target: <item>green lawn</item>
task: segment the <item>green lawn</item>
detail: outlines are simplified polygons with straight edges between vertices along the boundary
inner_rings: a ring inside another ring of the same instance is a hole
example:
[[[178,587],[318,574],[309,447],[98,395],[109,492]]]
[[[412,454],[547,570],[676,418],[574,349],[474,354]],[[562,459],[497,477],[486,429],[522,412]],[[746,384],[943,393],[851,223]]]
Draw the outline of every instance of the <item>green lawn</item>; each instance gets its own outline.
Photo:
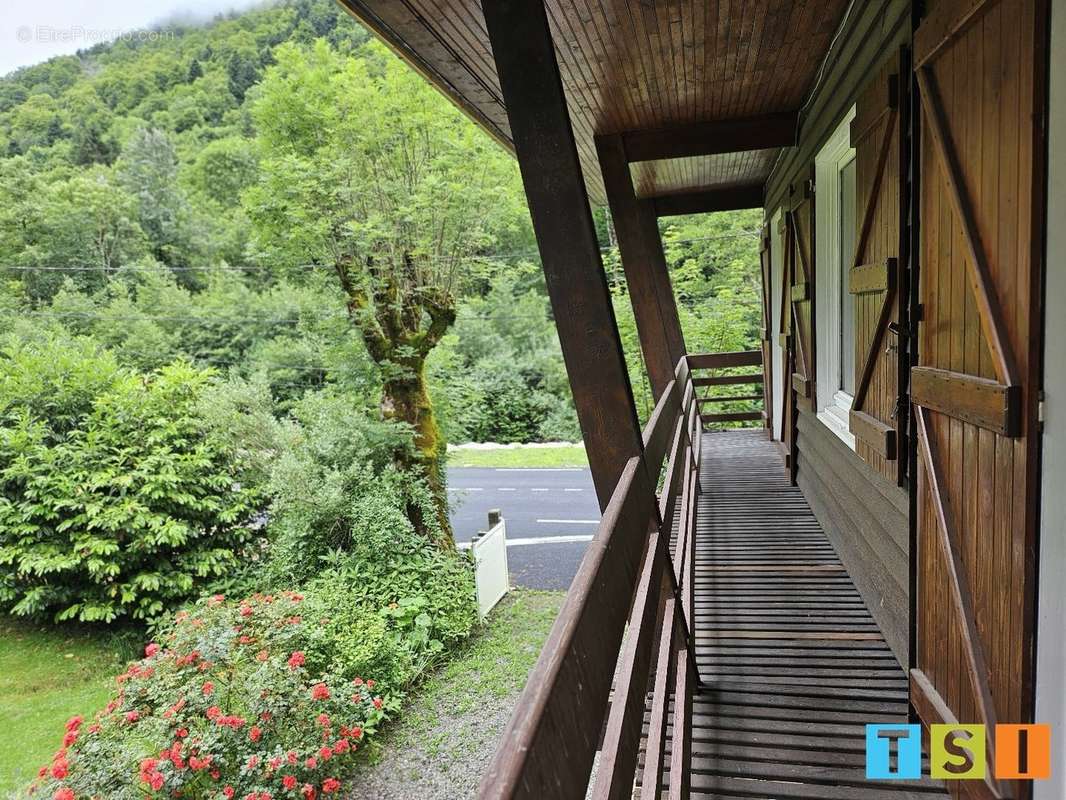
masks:
[[[78,713],[88,717],[107,703],[114,685],[113,676],[122,671],[127,660],[134,655],[131,637],[74,627],[41,626],[0,617],[0,718],[5,733],[0,738],[0,798],[31,781],[40,766],[48,762],[61,743],[66,719]]]
[[[583,444],[546,447],[512,447],[487,450],[467,449],[449,451],[448,456],[448,467],[533,468],[588,467],[588,461]]]

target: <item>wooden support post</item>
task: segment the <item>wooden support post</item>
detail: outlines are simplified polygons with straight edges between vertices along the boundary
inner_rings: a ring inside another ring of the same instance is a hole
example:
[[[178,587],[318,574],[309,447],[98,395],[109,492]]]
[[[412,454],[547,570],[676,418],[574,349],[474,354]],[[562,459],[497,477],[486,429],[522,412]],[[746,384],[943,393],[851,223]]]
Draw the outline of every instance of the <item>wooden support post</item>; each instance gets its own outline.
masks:
[[[484,15],[543,266],[548,291],[601,510],[605,508],[628,460],[643,453],[641,433],[588,199],[544,6],[542,0],[483,0]]]
[[[673,378],[674,369],[684,350],[676,307],[654,209],[636,197],[621,136],[596,136],[596,146],[607,197],[613,221],[645,363],[656,401]]]

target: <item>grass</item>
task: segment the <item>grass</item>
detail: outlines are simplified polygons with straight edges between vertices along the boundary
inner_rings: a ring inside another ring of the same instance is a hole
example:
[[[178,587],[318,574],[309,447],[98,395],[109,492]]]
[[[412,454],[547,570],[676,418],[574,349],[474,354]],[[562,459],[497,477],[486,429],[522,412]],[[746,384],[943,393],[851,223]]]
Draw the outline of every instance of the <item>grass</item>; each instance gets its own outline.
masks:
[[[81,627],[41,626],[0,616],[0,716],[6,733],[0,739],[0,798],[26,785],[59,747],[66,720],[77,713],[88,717],[107,703],[114,686],[113,678],[134,655],[131,638]]]
[[[492,613],[484,630],[449,658],[448,662],[425,681],[395,723],[389,726],[379,740],[379,752],[393,748],[417,746],[431,755],[444,741],[436,741],[442,709],[452,718],[473,714],[489,700],[515,696],[524,686],[565,597],[565,592],[518,589],[513,590]]]
[[[448,467],[522,468],[547,468],[588,467],[588,462],[584,446],[579,444],[544,447],[510,447],[487,450],[471,449],[451,450],[448,455]]]

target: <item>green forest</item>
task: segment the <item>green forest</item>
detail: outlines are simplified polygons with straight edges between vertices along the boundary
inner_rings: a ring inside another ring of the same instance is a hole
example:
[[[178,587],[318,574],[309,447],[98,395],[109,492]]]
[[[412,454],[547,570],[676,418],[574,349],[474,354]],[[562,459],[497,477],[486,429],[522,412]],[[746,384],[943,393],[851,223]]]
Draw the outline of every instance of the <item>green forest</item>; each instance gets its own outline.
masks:
[[[577,441],[580,437],[515,160],[330,0],[287,0],[183,28],[149,43],[121,40],[15,71],[0,83],[0,611],[41,624],[132,625],[153,643],[120,681],[121,690],[93,720],[68,722],[63,748],[37,778],[47,797],[158,795],[213,798],[227,777],[242,795],[297,785],[328,793],[336,766],[399,705],[418,678],[477,626],[468,561],[452,547],[444,482],[447,443]],[[662,233],[689,352],[753,349],[759,335],[758,214],[754,211],[663,220]],[[653,405],[608,213],[594,212],[638,410],[645,419]],[[312,712],[336,719],[331,756],[303,752],[319,736]],[[247,764],[297,752],[299,765],[252,776]],[[178,723],[200,738],[183,752],[173,734]],[[300,722],[269,722],[295,707]],[[213,702],[224,685],[229,709]],[[183,754],[156,757],[165,745]]]

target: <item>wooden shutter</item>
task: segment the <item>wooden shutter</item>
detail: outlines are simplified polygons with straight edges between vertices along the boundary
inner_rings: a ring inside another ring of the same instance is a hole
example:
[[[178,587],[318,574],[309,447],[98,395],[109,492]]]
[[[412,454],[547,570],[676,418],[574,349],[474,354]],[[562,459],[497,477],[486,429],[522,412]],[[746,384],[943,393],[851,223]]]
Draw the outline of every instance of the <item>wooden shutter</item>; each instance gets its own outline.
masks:
[[[792,379],[792,388],[796,396],[797,406],[813,411],[815,407],[814,316],[814,178],[808,178],[792,188],[792,204],[788,213],[790,240],[790,299],[793,337],[794,361]]]
[[[790,216],[786,211],[781,221],[780,238],[783,246],[781,291],[780,296],[773,299],[779,309],[777,334],[782,351],[782,398],[780,419],[775,423],[779,432],[786,465],[791,475],[793,466],[793,439],[794,427],[792,389],[793,353],[791,297],[791,282],[793,248]]]
[[[1037,431],[1036,414],[1039,371],[1042,214],[1042,152],[1045,15],[1038,1],[938,0],[916,31],[914,45],[915,76],[920,95],[919,296],[921,307],[917,366],[912,370],[911,387],[918,452],[917,545],[916,651],[911,676],[912,701],[924,723],[1019,723],[1032,720],[1032,685]],[[979,797],[1026,797],[1028,786],[989,779],[950,786],[956,796],[965,791]],[[988,737],[988,764],[994,764],[994,737]]]
[[[772,277],[769,223],[763,225],[761,236],[760,261],[761,267],[762,289],[761,303],[762,311],[761,344],[763,384],[763,413],[764,427],[772,430],[771,416],[773,412],[771,327],[772,319]]]
[[[900,304],[900,268],[902,140],[900,118],[898,54],[888,61],[858,98],[855,118],[851,124],[851,143],[856,152],[856,246],[854,254],[841,254],[851,259],[847,286],[853,298],[855,313],[855,340],[842,345],[855,347],[855,392],[849,419],[850,430],[856,437],[856,452],[875,469],[895,482],[898,439],[896,427],[899,405],[899,362],[897,358]]]

